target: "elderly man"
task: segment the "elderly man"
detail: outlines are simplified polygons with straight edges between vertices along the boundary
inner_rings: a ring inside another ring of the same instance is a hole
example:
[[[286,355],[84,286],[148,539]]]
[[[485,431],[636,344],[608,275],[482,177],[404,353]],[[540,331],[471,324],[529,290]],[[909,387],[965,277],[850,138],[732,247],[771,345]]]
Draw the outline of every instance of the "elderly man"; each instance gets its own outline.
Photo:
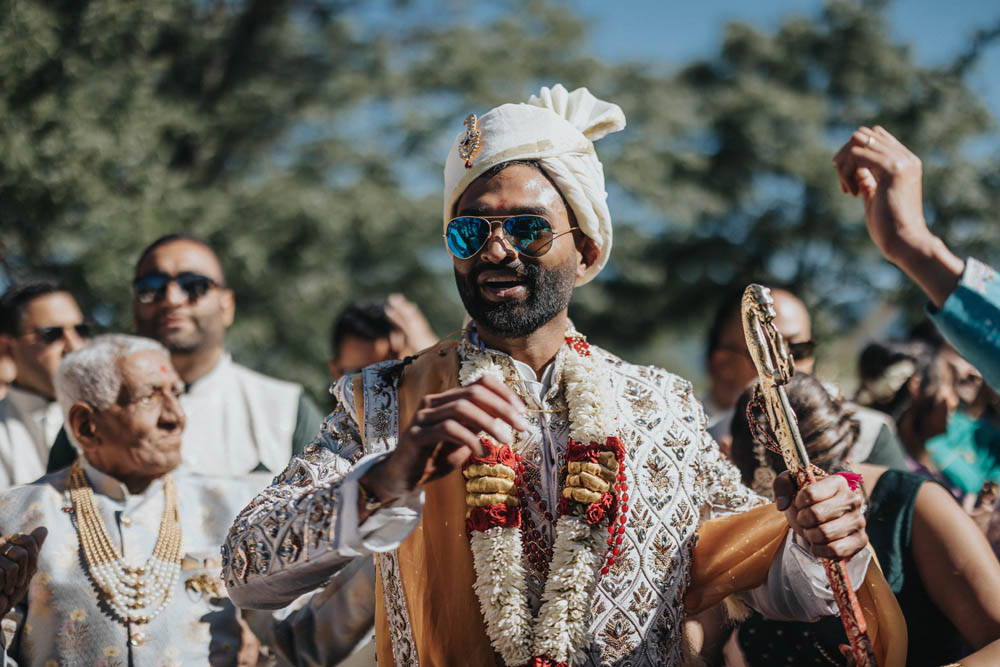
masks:
[[[314,443],[238,516],[223,552],[225,581],[234,600],[243,606],[278,605],[323,582],[352,558],[375,555],[378,569],[376,631],[379,665],[609,664],[677,665],[682,655],[680,627],[687,610],[696,611],[720,599],[706,592],[743,593],[743,600],[776,617],[812,618],[835,611],[818,556],[851,559],[854,581],[860,581],[868,561],[859,498],[839,476],[824,479],[795,495],[785,476],[776,489],[782,515],[744,487],[704,430],[705,419],[688,382],[659,369],[634,366],[586,342],[566,318],[573,288],[599,273],[612,248],[602,169],[591,142],[624,127],[623,111],[581,89],[570,93],[558,85],[525,104],[505,104],[478,118],[469,115],[445,166],[444,228],[460,295],[472,321],[462,342],[441,345],[409,363],[381,363],[337,382],[338,405]],[[750,569],[713,579],[692,556],[693,539],[701,524],[703,552],[724,559],[726,537],[751,543],[764,532],[773,547],[739,561]],[[750,510],[720,531],[707,531],[706,519]]]
[[[219,549],[231,518],[267,478],[254,474],[243,480],[207,477],[179,468],[185,417],[180,401],[185,386],[172,367],[167,349],[153,340],[113,334],[96,338],[90,345],[66,357],[56,376],[56,387],[69,434],[83,454],[71,467],[0,494],[0,555],[0,614],[3,618],[2,644],[6,659],[18,665],[74,665],[257,664],[259,643],[226,595],[221,583]],[[268,613],[252,612],[246,620],[269,642],[289,644],[294,638],[292,630],[340,607],[344,586],[339,584],[280,624]]]
[[[181,400],[188,417],[182,452],[184,462],[199,470],[210,470],[219,475],[239,476],[251,471],[281,471],[293,452],[299,452],[311,440],[323,419],[300,385],[269,377],[234,362],[225,349],[225,334],[235,317],[235,295],[227,286],[220,259],[204,240],[185,234],[172,234],[153,241],[139,256],[133,283],[133,314],[136,332],[159,341],[170,351],[172,364],[183,381],[185,390]],[[68,463],[75,454],[65,448],[54,452],[47,469],[51,472]]]
[[[45,473],[46,462],[63,422],[62,415],[55,397],[53,380],[57,367],[64,356],[82,347],[89,334],[89,328],[74,298],[56,282],[45,280],[33,280],[12,285],[0,298],[0,354],[13,363],[17,380],[9,389],[9,396],[0,402],[0,490],[35,480]]]

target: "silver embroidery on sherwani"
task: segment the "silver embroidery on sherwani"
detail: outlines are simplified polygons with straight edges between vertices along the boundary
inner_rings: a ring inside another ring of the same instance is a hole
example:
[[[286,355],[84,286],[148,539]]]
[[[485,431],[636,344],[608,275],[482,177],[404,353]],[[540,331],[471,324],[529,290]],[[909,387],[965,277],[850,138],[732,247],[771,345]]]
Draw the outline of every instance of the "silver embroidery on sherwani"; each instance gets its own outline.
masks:
[[[629,518],[619,557],[598,585],[590,627],[594,642],[573,664],[681,665],[682,656],[683,598],[687,588],[691,546],[698,526],[703,520],[750,508],[764,501],[742,485],[738,471],[722,457],[715,443],[705,432],[705,418],[688,382],[658,368],[633,366],[592,345],[590,350],[606,362],[617,405],[618,425],[627,453],[626,463],[629,486]],[[556,358],[551,386],[539,404],[516,377],[507,379],[531,408],[548,411],[528,413],[533,430],[522,442],[527,482],[535,486],[548,509],[559,496],[569,430],[560,378],[564,348]],[[540,536],[524,536],[550,552],[553,544],[554,522],[529,494],[525,503]],[[529,600],[536,614],[547,570],[532,567],[529,559],[524,559],[529,579]]]
[[[658,368],[631,365],[592,345],[591,351],[605,361],[614,391],[621,436],[627,450],[626,463],[629,487],[629,517],[619,557],[597,587],[590,627],[593,643],[573,664],[681,665],[681,637],[691,549],[698,525],[704,520],[756,506],[763,501],[741,484],[738,471],[727,462],[706,432],[704,414],[687,381]],[[317,443],[324,457],[291,464],[270,489],[240,516],[229,543],[243,546],[251,533],[269,553],[277,553],[288,527],[306,524],[302,514],[315,494],[326,493],[326,502],[334,502],[335,486],[359,455],[379,449],[362,447],[356,417],[341,407],[329,418]],[[532,407],[554,412],[530,413],[532,430],[523,447],[527,481],[535,485],[550,514],[559,497],[569,427],[560,380],[562,350],[553,367],[551,388],[538,404],[529,395],[512,365],[510,382]],[[371,410],[366,409],[366,430],[376,442],[394,447],[398,426],[396,391],[390,375],[365,387],[365,399],[392,408],[376,421],[370,421]],[[389,611],[394,647],[412,646],[401,588],[394,594],[385,580],[389,567],[380,561],[387,609],[397,608],[400,612]],[[285,569],[302,572],[302,584],[314,578],[299,552],[294,562],[272,557],[264,570],[247,567],[246,581]],[[539,536],[528,536],[546,550],[552,547],[554,523],[531,497],[526,502]],[[533,570],[525,558],[530,578],[529,599],[536,613],[546,572]],[[267,531],[252,528],[279,511],[283,528]],[[338,396],[353,407],[353,388],[343,380],[337,387]],[[298,490],[293,480],[303,465],[310,472],[306,487]],[[332,534],[335,513],[315,528]],[[226,574],[240,579],[236,559]],[[396,665],[412,664],[416,653],[404,661],[396,654]],[[304,458],[317,456],[316,446]]]
[[[357,423],[347,410],[343,400],[325,421],[317,438],[305,448],[302,455],[292,458],[286,469],[237,516],[222,552],[224,571],[227,586],[239,585],[253,578],[282,572],[286,567],[309,559],[330,550],[337,512],[339,481],[363,454]],[[346,387],[350,392],[350,382],[347,378]]]
[[[368,367],[363,372],[365,441],[366,453],[386,452],[395,449],[398,438],[398,395],[394,383],[383,372],[394,365],[389,363]],[[378,553],[376,557],[381,577],[387,618],[391,633],[391,641],[395,666],[419,665],[419,659],[414,640],[398,560],[397,551]]]

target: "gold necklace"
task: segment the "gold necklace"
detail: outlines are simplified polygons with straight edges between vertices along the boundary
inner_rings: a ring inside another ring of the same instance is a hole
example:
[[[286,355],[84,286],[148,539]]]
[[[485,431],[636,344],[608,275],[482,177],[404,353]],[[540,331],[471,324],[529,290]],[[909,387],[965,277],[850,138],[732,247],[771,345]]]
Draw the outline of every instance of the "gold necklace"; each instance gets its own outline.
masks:
[[[128,564],[115,547],[95,503],[93,491],[78,461],[71,469],[67,487],[70,495],[80,544],[89,572],[103,599],[114,613],[116,620],[129,628],[130,643],[135,646],[141,645],[147,637],[139,629],[130,627],[145,625],[162,612],[173,598],[173,588],[180,571],[180,558],[181,534],[176,487],[171,476],[167,475],[164,480],[164,509],[153,553],[143,565],[134,567]]]

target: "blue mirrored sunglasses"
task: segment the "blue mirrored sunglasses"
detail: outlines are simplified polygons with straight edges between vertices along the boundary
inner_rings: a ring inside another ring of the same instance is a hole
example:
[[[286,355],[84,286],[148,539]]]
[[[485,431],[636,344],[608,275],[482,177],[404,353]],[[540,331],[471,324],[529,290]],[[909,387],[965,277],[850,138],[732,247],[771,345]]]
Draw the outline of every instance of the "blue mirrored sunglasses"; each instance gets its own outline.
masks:
[[[552,226],[546,218],[536,215],[515,215],[488,217],[462,216],[449,221],[444,235],[448,250],[458,259],[469,259],[481,251],[492,234],[494,225],[500,225],[505,239],[518,253],[531,257],[539,257],[548,252],[556,238],[571,233],[579,228],[573,227],[556,235],[552,230]]]

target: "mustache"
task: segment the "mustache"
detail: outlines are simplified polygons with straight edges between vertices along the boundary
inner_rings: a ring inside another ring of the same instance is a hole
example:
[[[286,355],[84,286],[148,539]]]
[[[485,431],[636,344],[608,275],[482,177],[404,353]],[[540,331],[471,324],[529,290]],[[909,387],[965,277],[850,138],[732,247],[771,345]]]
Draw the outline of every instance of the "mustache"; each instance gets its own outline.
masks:
[[[533,281],[538,277],[540,270],[537,266],[525,264],[519,260],[515,259],[505,264],[500,264],[482,263],[475,266],[468,275],[468,280],[473,284],[478,284],[479,277],[483,272],[488,271],[506,270],[511,272],[519,279],[528,279]]]

